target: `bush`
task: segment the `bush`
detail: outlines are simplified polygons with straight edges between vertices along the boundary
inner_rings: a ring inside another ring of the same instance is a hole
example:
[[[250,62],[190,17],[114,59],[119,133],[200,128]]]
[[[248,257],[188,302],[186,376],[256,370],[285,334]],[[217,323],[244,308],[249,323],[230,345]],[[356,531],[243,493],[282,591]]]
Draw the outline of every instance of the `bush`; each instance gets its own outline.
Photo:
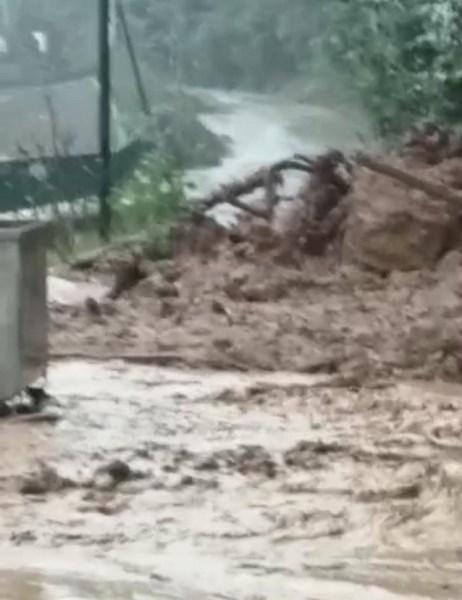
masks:
[[[171,162],[161,157],[156,152],[144,159],[138,168],[122,187],[115,193],[112,203],[114,213],[114,229],[117,235],[124,234],[143,233],[154,245],[160,255],[168,254],[171,228],[187,214],[188,209],[182,172],[176,168]]]

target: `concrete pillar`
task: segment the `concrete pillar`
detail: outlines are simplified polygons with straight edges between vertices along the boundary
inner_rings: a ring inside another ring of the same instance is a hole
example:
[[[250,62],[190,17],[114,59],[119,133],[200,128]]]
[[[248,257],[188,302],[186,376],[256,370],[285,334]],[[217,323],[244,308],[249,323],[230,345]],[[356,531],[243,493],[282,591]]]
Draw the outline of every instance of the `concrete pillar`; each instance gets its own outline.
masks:
[[[46,285],[46,225],[32,223],[0,221],[0,401],[9,399],[42,377],[46,375],[47,355],[48,320]]]

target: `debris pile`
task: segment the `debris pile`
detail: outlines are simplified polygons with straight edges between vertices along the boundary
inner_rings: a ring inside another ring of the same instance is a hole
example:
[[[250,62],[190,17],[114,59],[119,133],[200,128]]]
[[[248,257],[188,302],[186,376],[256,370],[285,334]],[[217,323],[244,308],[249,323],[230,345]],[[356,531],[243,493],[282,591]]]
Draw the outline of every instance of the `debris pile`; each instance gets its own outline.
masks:
[[[462,139],[461,135],[447,128],[432,122],[428,122],[418,126],[412,127],[404,139],[401,154],[406,157],[428,165],[434,165],[439,164],[445,160],[451,158],[462,157]]]
[[[412,174],[416,181],[404,177],[408,174],[396,160],[393,165],[387,165],[396,176],[404,175],[402,179],[387,176],[364,167],[357,170],[345,231],[344,247],[344,259],[356,262],[364,266],[386,273],[396,270],[404,271],[432,267],[449,250],[457,245],[460,215],[462,207],[462,194],[458,195],[450,188],[451,181],[447,166],[421,168]],[[462,173],[462,160],[456,161]],[[428,184],[430,193],[425,192]]]
[[[340,384],[359,386],[376,379],[400,376],[435,377],[462,380],[462,279],[462,255],[459,232],[462,197],[462,158],[457,157],[455,137],[438,130],[439,157],[425,160],[408,151],[429,143],[430,132],[406,143],[403,152],[377,157],[358,155],[350,158],[335,150],[315,158],[297,155],[222,187],[193,207],[190,218],[173,229],[172,258],[159,261],[143,259],[128,249],[118,254],[117,261],[99,258],[91,267],[104,284],[112,272],[115,281],[104,299],[52,308],[52,355],[91,358],[120,358],[143,363],[182,364],[197,367],[249,370],[256,369],[338,374]],[[237,224],[226,229],[210,216],[210,210],[224,202],[241,210]],[[289,170],[307,177],[295,196],[285,198],[283,180]],[[261,197],[248,201],[248,194],[257,192]]]

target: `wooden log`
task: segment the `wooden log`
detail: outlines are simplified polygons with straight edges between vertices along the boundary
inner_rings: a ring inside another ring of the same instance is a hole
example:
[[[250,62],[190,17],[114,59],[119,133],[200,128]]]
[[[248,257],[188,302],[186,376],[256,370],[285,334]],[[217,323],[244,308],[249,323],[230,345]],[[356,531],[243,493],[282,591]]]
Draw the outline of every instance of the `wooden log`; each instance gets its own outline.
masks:
[[[437,197],[447,201],[462,205],[462,194],[455,191],[443,184],[435,183],[423,178],[419,177],[404,170],[364,155],[360,155],[356,157],[358,164],[374,172],[384,175],[412,188],[417,189],[431,196]]]
[[[276,191],[276,187],[282,183],[282,178],[281,173],[286,170],[298,170],[307,173],[311,173],[312,169],[311,164],[304,160],[290,159],[277,162],[268,168],[258,170],[245,178],[220,187],[219,189],[213,192],[206,198],[199,201],[197,211],[204,212],[211,209],[220,204],[229,204],[260,218],[269,219],[272,215],[272,210],[279,200]],[[265,189],[268,197],[269,210],[263,211],[255,208],[239,200],[240,197],[254,192],[260,188]]]

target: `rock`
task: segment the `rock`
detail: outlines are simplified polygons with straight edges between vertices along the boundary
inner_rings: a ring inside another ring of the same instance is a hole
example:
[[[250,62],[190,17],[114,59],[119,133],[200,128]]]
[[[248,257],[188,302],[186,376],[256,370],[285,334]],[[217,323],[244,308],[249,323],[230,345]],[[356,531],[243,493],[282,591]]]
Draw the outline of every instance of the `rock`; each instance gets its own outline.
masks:
[[[157,286],[155,290],[157,296],[161,298],[179,298],[180,294],[179,288],[177,284],[165,281],[164,283]]]
[[[445,254],[443,258],[439,261],[437,270],[439,275],[454,277],[456,274],[460,276],[462,273],[462,253],[458,250],[454,250]]]
[[[5,418],[10,416],[13,414],[13,410],[11,406],[4,402],[0,402],[0,418]]]
[[[139,284],[137,291],[139,296],[154,297],[156,296],[163,299],[172,298],[178,298],[180,295],[179,287],[177,283],[166,280],[163,275],[157,272],[147,278]]]
[[[122,260],[114,261],[114,280],[113,285],[107,296],[110,300],[116,300],[123,294],[139,284],[142,280],[146,279],[148,273],[142,263],[142,255],[137,252],[131,256],[129,260]]]
[[[213,313],[220,315],[225,316],[230,324],[232,323],[232,315],[230,310],[220,301],[216,299],[213,299],[211,303],[211,308]]]
[[[116,459],[112,461],[98,470],[98,474],[107,474],[112,478],[114,482],[119,483],[124,481],[128,481],[131,477],[132,473],[131,469],[127,463],[121,460]]]
[[[162,270],[162,274],[166,282],[173,284],[180,280],[183,274],[183,268],[181,265],[171,264],[169,265],[165,265]]]
[[[112,477],[107,473],[101,473],[96,475],[90,484],[94,488],[102,492],[112,491],[116,485],[116,483]]]
[[[173,303],[166,300],[165,300],[161,302],[160,313],[160,317],[164,319],[168,319],[174,316],[178,311],[178,307],[174,304]]]
[[[320,440],[318,441],[301,441],[284,453],[284,461],[287,466],[300,468],[309,470],[322,468],[322,463],[319,457],[331,454],[337,454],[343,452],[344,448],[335,442],[325,442]]]
[[[42,463],[38,472],[25,477],[20,481],[19,490],[22,495],[43,495],[52,492],[57,492],[66,489],[72,488],[76,486],[75,482],[58,474],[54,468]]]
[[[202,471],[215,471],[219,470],[220,464],[219,466],[219,462],[216,457],[213,456],[209,456],[200,461],[196,464],[196,469]]]
[[[276,301],[280,300],[287,295],[287,288],[282,284],[274,283],[276,284],[260,284],[243,286],[241,289],[241,296],[244,301],[255,303],[262,303]]]
[[[195,482],[195,480],[193,476],[191,475],[183,475],[180,482],[180,486],[184,487],[188,487],[193,485]]]
[[[96,319],[100,320],[102,317],[102,312],[100,304],[93,298],[91,297],[87,297],[84,303],[85,308],[89,315]]]
[[[261,446],[255,445],[243,445],[235,449],[220,450],[208,456],[201,462],[197,464],[196,468],[203,471],[210,470],[216,470],[220,468],[226,468],[237,471],[243,475],[261,474],[269,478],[274,478],[277,474],[277,465],[267,450]]]
[[[114,503],[107,503],[98,505],[95,507],[95,511],[105,516],[111,516],[119,514],[125,510],[126,510],[127,506],[127,502],[118,502]]]
[[[23,530],[25,531],[15,532],[10,536],[10,540],[14,545],[18,546],[22,545],[26,543],[32,543],[37,541],[37,535],[30,530]]]
[[[364,169],[358,171],[356,183],[350,198],[350,213],[347,219],[343,248],[343,259],[386,273],[395,270],[407,270],[420,269],[433,266],[453,239],[458,226],[458,210],[454,203],[429,196],[419,191],[411,190],[404,185],[386,177],[368,172]],[[424,171],[423,176],[431,180],[431,173]]]
[[[249,261],[255,259],[255,250],[253,246],[250,242],[243,242],[236,245],[233,250],[234,257],[241,260]]]

